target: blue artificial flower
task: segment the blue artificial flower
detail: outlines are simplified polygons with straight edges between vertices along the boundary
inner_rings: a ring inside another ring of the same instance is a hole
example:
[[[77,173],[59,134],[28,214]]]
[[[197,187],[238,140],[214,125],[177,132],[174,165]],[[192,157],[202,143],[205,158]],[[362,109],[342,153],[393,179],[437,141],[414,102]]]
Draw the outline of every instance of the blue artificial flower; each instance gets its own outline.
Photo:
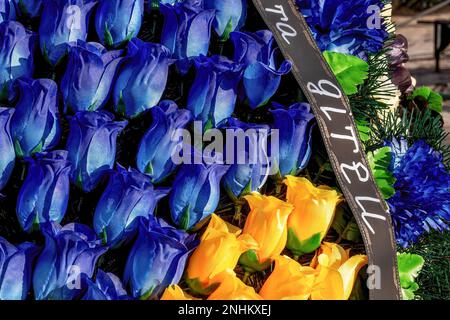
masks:
[[[14,113],[11,120],[11,130],[17,157],[28,157],[35,153],[50,150],[57,145],[61,137],[61,131],[58,106],[58,89],[57,85],[53,80],[47,79],[41,79],[35,80],[27,78],[21,78],[15,82],[15,86],[19,94],[19,99],[16,105]]]
[[[234,60],[245,65],[245,71],[243,77],[243,85],[245,93],[251,108],[256,108],[265,104],[269,101],[278,89],[281,81],[281,76],[288,74],[291,70],[292,66],[291,62],[285,60],[281,65],[278,65],[276,58],[280,51],[275,44],[275,40],[272,33],[268,30],[262,30],[255,33],[241,32],[233,32],[230,36],[235,48]]]
[[[22,77],[32,77],[34,70],[33,55],[36,41],[37,39],[34,33],[24,28],[19,22],[11,21],[0,23],[0,100],[13,99],[10,96],[10,88],[15,79]]]
[[[136,229],[136,218],[141,217],[147,218],[153,214],[159,200],[164,197],[169,193],[170,189],[155,189],[152,184],[150,178],[136,170],[132,169],[126,170],[118,164],[117,170],[110,174],[109,183],[99,201],[94,216],[94,228],[98,235],[102,237],[104,242],[111,246],[116,246],[130,238]]]
[[[140,30],[143,18],[144,8],[144,0],[99,0],[99,5],[96,11],[95,22],[95,26],[99,40],[105,45],[109,47],[117,47],[136,37]]]
[[[86,41],[89,24],[90,16],[98,0],[45,0],[43,3],[43,10],[40,24],[39,35],[41,51],[48,62],[53,66],[57,65],[66,54],[70,43],[75,43],[79,40]]]
[[[167,224],[164,220],[151,217],[148,219],[139,218],[139,234],[128,257],[124,274],[124,282],[128,288],[133,297],[141,299],[156,298],[162,294],[166,287],[173,284],[178,284],[183,274],[188,256],[199,244],[194,235],[190,235]]]
[[[42,9],[44,0],[14,0],[16,4],[16,6],[20,12],[20,14],[30,18],[35,18],[40,16]]]
[[[137,116],[158,104],[164,92],[168,77],[169,66],[172,62],[169,50],[160,44],[144,42],[134,37],[128,44],[128,52],[127,56],[124,60],[123,65],[115,83],[113,96],[115,109],[118,113],[131,118]]]
[[[214,21],[213,26],[217,34],[223,39],[228,39],[231,32],[240,30],[243,26],[245,22],[247,13],[247,0],[230,0],[226,1],[220,0],[204,0],[205,8],[208,9],[214,9],[216,12]]]
[[[120,56],[123,51],[108,51],[101,45],[97,43],[89,43],[79,40],[76,45],[69,47],[69,59],[67,67],[61,83],[61,90],[66,110],[70,110],[75,112],[82,111],[94,111],[103,108],[109,98],[113,82],[118,68],[122,59]]]
[[[210,43],[211,31],[212,22],[215,16],[215,10],[205,10],[203,4],[203,0],[186,0],[183,2],[172,5],[166,4],[161,4],[160,7],[161,12],[164,16],[164,24],[161,39],[161,43],[167,47],[173,54],[173,58],[178,59],[177,66],[182,75],[188,71],[190,64],[189,59],[201,55],[207,55]]]
[[[153,183],[159,183],[173,173],[177,166],[172,159],[172,155],[182,147],[182,137],[175,139],[176,130],[183,129],[191,122],[192,116],[189,110],[183,109],[178,109],[177,105],[173,101],[165,100],[151,110],[153,121],[150,127],[142,139],[139,146],[136,163],[139,170],[143,173],[149,175]]]
[[[32,269],[32,264],[35,257],[39,252],[39,247],[31,243],[26,242],[16,246],[12,245],[4,238],[0,237],[0,300],[25,300],[27,296],[31,283]]]
[[[237,97],[238,85],[242,76],[242,65],[233,62],[222,56],[216,55],[212,57],[201,56],[194,59],[196,70],[196,76],[189,93],[188,98],[187,107],[192,113],[196,120],[201,120],[207,129],[213,127],[217,127],[224,120],[230,117],[234,111]]]
[[[274,156],[278,165],[278,174],[282,179],[287,175],[296,175],[307,166],[312,152],[312,130],[315,123],[313,114],[311,113],[309,104],[303,103],[297,103],[288,108],[278,104],[274,103],[272,112],[274,119],[273,129],[279,130],[279,154]]]
[[[15,163],[15,152],[12,138],[10,128],[10,122],[14,109],[10,108],[4,108],[0,107],[0,191],[5,187],[12,173]]]
[[[55,222],[60,223],[65,215],[68,204],[70,184],[69,178],[70,170],[70,163],[67,161],[68,151],[54,151],[47,153],[40,153],[36,154],[35,159],[31,158],[27,159],[29,163],[29,167],[27,176],[20,190],[16,208],[18,220],[23,229],[28,232],[35,228],[38,229],[41,224],[49,222]]]
[[[266,182],[270,172],[269,168],[270,162],[267,145],[269,136],[269,126],[250,123],[245,123],[233,118],[229,118],[224,128],[228,131],[232,131],[233,135],[237,137],[234,142],[233,156],[233,163],[222,180],[225,189],[234,201],[252,192],[259,191]],[[228,157],[226,163],[230,163]]]
[[[170,196],[169,203],[173,222],[179,227],[186,230],[191,228],[199,222],[213,213],[216,209],[219,203],[220,195],[220,183],[222,178],[226,173],[230,166],[216,163],[207,164],[194,162],[193,164],[186,164],[181,165],[174,182]]]
[[[433,229],[440,231],[449,230],[450,212],[450,176],[443,163],[443,157],[441,153],[437,152],[425,142],[420,139],[405,151],[405,141],[395,141],[388,143],[393,151],[393,173],[396,180],[394,187],[396,191],[395,195],[387,200],[390,209],[397,241],[404,248],[417,241],[421,235]]]
[[[91,112],[83,111],[78,113],[70,119],[70,131],[66,148],[69,153],[69,159],[72,165],[71,181],[84,191],[89,192],[95,188],[106,173],[113,168],[115,162],[116,150],[116,142],[118,134],[126,127],[128,121],[114,122],[114,117],[111,113],[104,111],[97,111]]]
[[[117,276],[111,273],[107,273],[98,268],[95,281],[89,278],[84,277],[86,292],[81,300],[103,300],[101,301],[110,300],[114,301],[117,300],[129,300],[130,298],[125,290],[121,281]]]
[[[382,11],[385,5],[385,1],[381,0],[296,0],[297,5],[304,16],[321,51],[330,51],[353,55],[366,60],[369,53],[375,54],[379,52],[382,48],[389,35],[386,29],[386,25],[382,23],[379,28],[375,26],[371,27],[369,23],[373,18],[374,12],[370,8],[378,8]]]
[[[45,225],[42,229],[45,237],[45,246],[38,259],[34,269],[33,280],[34,295],[36,300],[71,300],[80,296],[82,292],[83,277],[91,278],[94,273],[96,262],[101,255],[106,252],[107,248],[101,245],[101,240],[97,239],[95,233],[88,227],[82,224],[73,223],[62,227],[55,223]]]
[[[4,21],[15,20],[16,18],[16,13],[15,6],[13,0],[0,0],[0,23]]]

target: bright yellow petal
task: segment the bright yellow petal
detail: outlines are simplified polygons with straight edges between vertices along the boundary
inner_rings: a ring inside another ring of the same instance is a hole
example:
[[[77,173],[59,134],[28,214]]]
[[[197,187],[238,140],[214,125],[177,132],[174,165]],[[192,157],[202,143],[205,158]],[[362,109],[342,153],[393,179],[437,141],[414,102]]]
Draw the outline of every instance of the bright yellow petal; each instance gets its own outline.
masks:
[[[313,269],[308,267],[303,267],[296,261],[286,256],[280,256],[275,259],[275,267],[272,273],[264,284],[259,293],[261,297],[267,300],[294,300],[292,299],[301,300],[305,300],[309,298],[312,288],[314,284],[317,272]]]
[[[340,195],[334,190],[326,186],[315,187],[310,181],[304,178],[288,176],[284,183],[288,186],[287,195],[287,201],[295,206],[288,222],[288,228],[292,228],[299,240],[304,241],[310,238],[314,235],[320,233],[322,238],[326,235],[332,223],[336,207],[341,199]]]
[[[249,203],[251,210],[247,218],[243,232],[243,234],[248,234],[252,236],[260,246],[257,252],[258,257],[260,262],[263,263],[270,259],[279,255],[285,247],[287,238],[287,220],[292,211],[293,206],[274,197],[268,196],[263,196],[257,193],[254,193],[245,197]]]
[[[351,293],[357,276],[361,268],[368,263],[368,259],[366,255],[355,255],[345,262],[338,270],[341,276],[343,281],[344,291],[344,299],[348,299]]]
[[[261,298],[255,291],[253,287],[248,286],[241,281],[231,270],[228,270],[218,276],[218,280],[220,284],[217,288],[208,298],[208,300],[261,300]]]
[[[161,300],[199,300],[187,294],[177,285],[171,285],[165,290],[161,298]]]

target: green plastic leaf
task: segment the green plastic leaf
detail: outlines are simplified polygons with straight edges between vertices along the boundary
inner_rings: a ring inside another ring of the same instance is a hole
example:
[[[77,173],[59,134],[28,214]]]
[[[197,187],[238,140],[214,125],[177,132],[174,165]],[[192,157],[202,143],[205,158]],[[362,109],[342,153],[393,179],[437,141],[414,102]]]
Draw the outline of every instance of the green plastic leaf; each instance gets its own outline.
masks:
[[[400,283],[402,288],[403,298],[406,300],[413,300],[415,296],[414,292],[419,289],[419,285],[415,281],[423,267],[424,263],[424,259],[420,255],[407,253],[402,253],[397,256],[398,260],[398,264],[400,279]]]
[[[332,227],[339,235],[342,239],[354,242],[359,242],[362,240],[358,225],[351,212],[349,212],[344,206],[339,206],[336,210],[335,216],[333,222]]]
[[[366,142],[370,140],[371,129],[370,128],[369,122],[366,120],[356,120],[357,127],[360,135],[361,140],[364,142]]]
[[[286,247],[297,257],[299,257],[305,254],[311,253],[315,251],[320,246],[321,242],[321,232],[315,234],[308,239],[301,241],[296,235],[293,229],[289,227],[288,232],[288,238]]]
[[[323,54],[326,61],[327,61],[342,87],[346,95],[350,95],[354,94],[358,92],[358,86],[364,83],[368,76],[369,66],[367,62],[361,59],[351,55],[328,51],[325,51]]]
[[[268,268],[271,264],[271,260],[270,259],[263,263],[260,263],[257,254],[254,250],[248,250],[240,256],[239,262],[245,271],[250,273],[263,271]]]
[[[384,147],[368,153],[368,160],[376,181],[379,188],[384,198],[387,199],[391,198],[396,192],[393,186],[395,184],[396,180],[393,174],[389,171],[389,167],[392,159],[392,153],[390,147]]]
[[[398,265],[400,277],[400,282],[402,286],[406,288],[413,284],[419,273],[421,271],[424,264],[424,259],[420,255],[407,253],[398,254]]]
[[[419,96],[420,96],[426,99],[428,103],[428,108],[437,112],[441,113],[443,110],[443,97],[438,93],[432,90],[431,88],[427,87],[420,87],[415,90],[412,94],[410,98],[410,99],[414,99]]]

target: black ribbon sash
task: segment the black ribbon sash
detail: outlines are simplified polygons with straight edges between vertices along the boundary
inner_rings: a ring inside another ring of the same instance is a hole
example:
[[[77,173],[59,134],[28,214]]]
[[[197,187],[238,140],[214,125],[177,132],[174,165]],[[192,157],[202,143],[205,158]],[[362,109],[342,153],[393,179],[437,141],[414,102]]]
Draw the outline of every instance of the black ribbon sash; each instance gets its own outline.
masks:
[[[359,226],[365,245],[369,261],[368,271],[369,276],[368,283],[371,300],[397,300],[401,299],[396,252],[396,244],[389,210],[380,193],[373,176],[361,143],[349,101],[333,73],[321,53],[303,17],[292,0],[252,0],[255,6],[266,23],[272,31],[284,56],[293,63],[293,73],[310,103],[318,123],[334,170],[339,184]]]

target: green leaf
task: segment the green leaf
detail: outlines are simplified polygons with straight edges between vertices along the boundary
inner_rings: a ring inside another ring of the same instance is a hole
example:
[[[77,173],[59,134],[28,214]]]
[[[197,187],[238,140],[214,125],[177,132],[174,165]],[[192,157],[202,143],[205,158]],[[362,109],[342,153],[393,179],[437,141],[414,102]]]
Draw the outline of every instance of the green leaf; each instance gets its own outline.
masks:
[[[321,242],[321,234],[320,232],[313,235],[308,239],[301,241],[296,235],[293,229],[289,227],[288,232],[288,238],[286,247],[297,257],[299,257],[305,254],[311,253],[315,251],[320,246]]]
[[[232,18],[230,18],[228,22],[224,31],[224,32],[221,37],[221,41],[225,42],[226,41],[229,39],[230,35],[230,34],[233,30],[233,25]]]
[[[179,226],[182,230],[187,230],[189,226],[190,218],[190,205],[188,205],[184,210],[182,216],[180,217]]]
[[[407,253],[402,253],[397,255],[398,261],[398,265],[400,278],[400,282],[402,289],[403,296],[404,300],[414,300],[415,296],[414,292],[419,289],[419,285],[415,281],[423,267],[425,261],[420,255]]]
[[[271,260],[270,259],[261,264],[259,261],[257,254],[254,250],[248,250],[240,256],[239,262],[245,271],[250,273],[263,271],[268,268],[271,264]]]
[[[379,188],[384,198],[387,199],[391,198],[396,192],[393,186],[395,184],[396,180],[393,174],[389,171],[389,167],[391,163],[392,157],[392,153],[390,147],[384,147],[368,153],[368,160],[376,181]]]
[[[400,277],[400,283],[403,288],[409,288],[415,281],[424,264],[424,259],[420,255],[407,253],[398,254],[398,265]]]
[[[410,99],[414,99],[419,96],[420,96],[426,99],[428,103],[428,108],[437,112],[441,113],[443,110],[442,105],[443,107],[443,97],[438,93],[432,90],[431,88],[427,87],[422,87],[415,89],[411,96]]]
[[[104,30],[104,38],[106,46],[111,47],[113,46],[114,42],[112,35],[110,32],[109,28],[107,23],[105,23]]]
[[[363,142],[366,142],[370,140],[371,130],[369,122],[366,120],[356,120],[357,127],[360,134],[360,137]]]
[[[342,239],[354,242],[361,242],[361,235],[356,221],[354,218],[352,213],[347,210],[344,206],[339,206],[336,210],[335,217],[333,221],[332,227],[339,235]]]
[[[328,51],[325,51],[323,54],[326,60],[330,66],[336,77],[343,88],[345,94],[350,95],[354,94],[358,92],[358,85],[362,85],[368,77],[369,66],[367,62],[361,59],[351,55]]]

